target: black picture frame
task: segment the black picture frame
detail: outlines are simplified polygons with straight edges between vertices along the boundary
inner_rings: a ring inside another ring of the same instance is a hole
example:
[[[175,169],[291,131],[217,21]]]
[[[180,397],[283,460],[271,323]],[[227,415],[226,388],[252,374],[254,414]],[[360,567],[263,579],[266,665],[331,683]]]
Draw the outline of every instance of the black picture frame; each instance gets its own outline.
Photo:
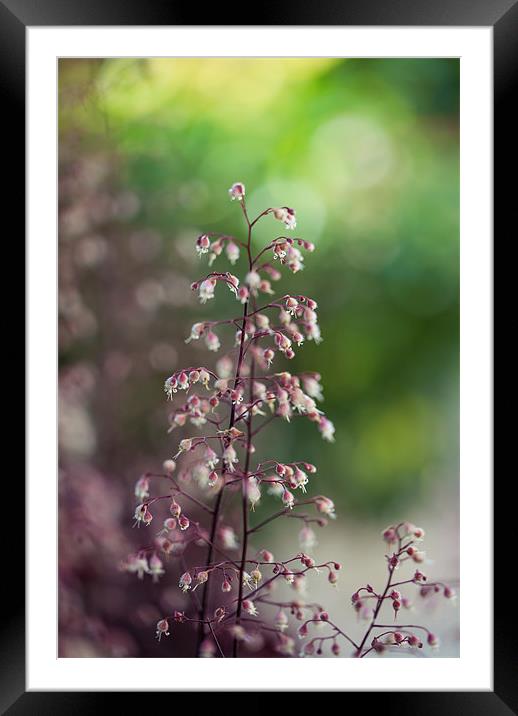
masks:
[[[0,0],[0,85],[3,96],[4,139],[13,152],[8,168],[10,191],[9,210],[17,218],[14,248],[25,246],[21,236],[25,213],[25,60],[26,28],[30,26],[161,25],[189,26],[196,25],[257,25],[448,26],[492,26],[494,35],[494,167],[497,190],[494,194],[495,230],[502,229],[516,201],[516,180],[504,180],[504,167],[516,167],[516,151],[512,133],[516,124],[513,102],[514,79],[518,76],[518,0],[487,0],[483,2],[460,0],[322,0],[316,3],[305,0],[258,5],[247,19],[233,6],[208,6],[202,8],[166,0]],[[0,710],[9,714],[81,714],[118,704],[122,693],[25,692],[25,598],[22,571],[18,566],[17,575],[2,592],[6,602],[0,622]],[[414,714],[490,714],[497,716],[518,712],[518,689],[515,627],[511,626],[508,608],[494,610],[494,690],[490,692],[435,692],[345,693],[348,704],[353,696],[368,697],[370,708],[380,707],[383,713]],[[499,530],[496,545],[512,545],[512,505],[501,496],[504,488],[495,489]],[[495,571],[504,581],[509,575],[509,566],[503,566],[506,555],[497,549],[495,555]],[[145,709],[151,695],[144,693],[130,693],[133,708]],[[23,533],[17,525],[17,561],[24,552]],[[23,481],[16,484],[17,504],[22,505]],[[170,709],[177,703],[166,693]],[[197,22],[201,11],[205,22]]]

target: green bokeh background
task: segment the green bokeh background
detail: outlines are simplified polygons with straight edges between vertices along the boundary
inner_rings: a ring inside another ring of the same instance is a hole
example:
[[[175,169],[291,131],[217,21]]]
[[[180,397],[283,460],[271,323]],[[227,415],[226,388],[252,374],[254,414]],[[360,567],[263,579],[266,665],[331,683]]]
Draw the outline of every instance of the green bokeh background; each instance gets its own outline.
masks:
[[[324,409],[336,427],[336,443],[324,447],[314,426],[301,419],[272,431],[265,447],[280,460],[307,459],[319,465],[318,490],[333,497],[340,511],[357,515],[401,514],[404,504],[424,504],[439,485],[456,492],[458,447],[459,258],[459,61],[452,59],[111,59],[60,61],[60,285],[63,293],[75,291],[92,319],[90,329],[76,328],[68,306],[60,318],[61,366],[63,372],[79,363],[91,366],[97,382],[87,404],[93,435],[88,446],[72,439],[62,447],[66,460],[79,459],[131,482],[152,455],[159,465],[180,436],[168,437],[162,380],[199,348],[183,344],[193,321],[234,311],[236,304],[220,290],[213,304],[201,307],[189,291],[189,283],[206,271],[194,255],[194,240],[201,231],[244,232],[240,210],[228,200],[227,189],[235,181],[244,181],[251,215],[271,205],[294,206],[298,217],[297,235],[313,241],[318,249],[307,257],[304,272],[283,279],[282,291],[308,294],[318,301],[323,344],[306,343],[291,364],[275,365],[279,369],[320,371],[325,389]],[[254,239],[258,247],[278,234],[278,225],[269,217],[260,224]],[[125,378],[115,381],[117,358],[123,362]]]

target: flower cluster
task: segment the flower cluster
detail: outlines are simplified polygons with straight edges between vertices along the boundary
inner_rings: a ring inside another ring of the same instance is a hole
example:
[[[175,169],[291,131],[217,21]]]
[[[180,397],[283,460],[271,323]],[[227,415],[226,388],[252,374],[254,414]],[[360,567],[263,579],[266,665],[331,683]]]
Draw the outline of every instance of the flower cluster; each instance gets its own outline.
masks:
[[[382,534],[383,539],[392,551],[385,555],[388,576],[383,590],[379,591],[369,584],[361,587],[354,592],[351,598],[351,604],[359,620],[366,623],[363,633],[359,639],[354,639],[329,619],[327,612],[323,612],[303,622],[298,631],[299,637],[306,640],[301,651],[301,656],[323,655],[325,647],[329,646],[331,654],[338,656],[341,652],[341,641],[345,640],[353,657],[362,658],[369,654],[380,655],[394,649],[421,649],[425,643],[429,646],[435,648],[439,647],[439,638],[425,626],[417,624],[398,623],[400,610],[412,610],[412,601],[402,593],[401,588],[410,585],[418,585],[420,597],[426,597],[431,594],[442,594],[447,600],[454,600],[456,596],[454,589],[449,585],[439,581],[429,582],[425,574],[418,568],[413,567],[413,574],[407,578],[397,580],[396,571],[406,562],[420,564],[425,561],[425,553],[418,548],[418,543],[424,539],[424,530],[407,521],[386,528]],[[331,630],[323,635],[311,635],[311,629],[314,624],[321,628],[324,621]],[[382,609],[390,609],[393,624],[383,623]]]
[[[207,233],[196,238],[195,249],[200,258],[207,257],[210,266],[223,255],[233,266],[245,255],[248,262],[242,280],[228,271],[212,271],[191,284],[202,304],[215,298],[218,285],[225,285],[242,307],[240,317],[194,323],[185,343],[204,342],[209,351],[222,352],[226,329],[234,330],[230,347],[218,358],[214,370],[196,365],[175,372],[165,380],[164,391],[174,405],[169,417],[169,431],[189,428],[160,472],[141,475],[135,486],[134,524],[146,527],[159,523],[150,544],[127,558],[122,567],[142,579],[149,574],[155,582],[167,572],[176,570],[180,606],[184,597],[193,596],[193,614],[181,610],[160,619],[156,626],[157,639],[171,634],[173,622],[196,624],[196,656],[237,656],[241,648],[258,652],[267,643],[282,655],[294,655],[296,641],[289,633],[289,614],[299,620],[319,612],[319,608],[304,601],[307,571],[327,572],[329,584],[335,585],[340,565],[334,561],[317,564],[311,553],[317,542],[312,524],[323,527],[336,515],[332,500],[324,495],[308,496],[317,467],[305,460],[282,462],[267,455],[257,459],[254,444],[257,435],[276,418],[288,422],[302,416],[315,423],[325,440],[333,441],[334,427],[319,406],[324,396],[318,372],[296,374],[286,371],[282,360],[291,360],[305,341],[322,341],[315,300],[307,295],[276,295],[272,286],[282,278],[281,266],[296,274],[304,267],[304,252],[313,252],[314,244],[298,237],[278,236],[252,256],[252,231],[258,221],[270,215],[290,231],[296,228],[296,212],[288,206],[268,208],[252,220],[247,213],[244,184],[236,182],[229,190],[230,199],[238,201],[247,227],[246,242],[229,235]],[[277,518],[294,517],[301,525],[299,537],[301,553],[278,560],[262,543],[263,530]],[[289,608],[279,607],[272,595],[279,583],[287,585],[298,594]],[[260,500],[278,500],[278,506],[271,516],[253,524],[253,513]],[[160,495],[159,484],[167,485]]]
[[[253,255],[251,234],[258,221],[270,215],[290,230],[296,227],[295,211],[289,207],[268,208],[252,220],[247,213],[244,184],[236,183],[228,191],[243,213],[247,232],[246,241],[228,235],[203,234],[195,241],[195,251],[211,264],[224,253],[232,265],[247,257],[243,280],[227,271],[209,273],[192,284],[202,304],[215,297],[217,285],[226,285],[242,308],[240,316],[194,323],[185,343],[203,341],[210,352],[221,352],[213,369],[193,365],[167,376],[163,390],[173,406],[169,416],[169,431],[185,430],[160,472],[143,474],[135,484],[134,524],[151,530],[151,542],[127,558],[121,565],[124,570],[154,581],[171,577],[177,585],[178,607],[173,614],[163,615],[156,625],[157,640],[172,633],[174,623],[193,625],[193,653],[199,657],[237,657],[242,651],[290,656],[320,654],[328,641],[333,655],[340,654],[340,636],[350,642],[357,657],[392,647],[420,647],[422,627],[399,626],[387,627],[378,623],[381,606],[390,602],[394,616],[409,604],[398,588],[408,583],[419,584],[422,596],[440,587],[450,599],[454,590],[437,582],[430,585],[418,567],[410,580],[395,582],[393,576],[403,562],[423,563],[425,554],[416,545],[425,532],[407,522],[387,528],[382,535],[392,551],[387,556],[388,582],[380,594],[367,584],[353,595],[353,608],[368,624],[363,638],[356,642],[332,622],[322,606],[306,599],[307,574],[311,571],[326,577],[329,585],[336,586],[341,565],[334,561],[319,562],[312,556],[318,541],[313,526],[323,527],[336,516],[333,500],[314,491],[315,465],[305,459],[281,460],[256,453],[255,439],[276,419],[282,424],[301,416],[315,423],[324,440],[334,441],[334,425],[319,407],[324,396],[319,372],[291,373],[285,367],[305,341],[321,342],[316,300],[303,294],[285,294],[275,298],[272,284],[283,278],[279,266],[297,274],[304,266],[303,250],[311,253],[315,246],[304,239],[278,236]],[[278,519],[299,525],[299,553],[277,557],[263,542],[266,528]],[[274,502],[273,513],[259,520],[254,512],[259,502]],[[333,629],[330,635],[311,636],[313,626],[326,624]],[[294,593],[292,599],[283,599],[276,591],[282,584]],[[222,350],[227,329],[231,329],[230,346]],[[437,644],[436,636],[426,631],[428,644]],[[297,647],[297,634],[306,640],[301,652]]]

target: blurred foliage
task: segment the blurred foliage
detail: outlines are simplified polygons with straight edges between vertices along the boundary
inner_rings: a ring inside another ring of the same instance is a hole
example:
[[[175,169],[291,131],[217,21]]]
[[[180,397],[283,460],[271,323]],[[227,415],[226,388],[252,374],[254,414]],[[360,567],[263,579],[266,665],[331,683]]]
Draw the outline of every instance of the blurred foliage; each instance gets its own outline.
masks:
[[[220,293],[213,305],[201,307],[190,293],[188,284],[204,272],[194,254],[194,240],[201,231],[243,232],[242,217],[228,199],[227,188],[235,181],[245,182],[251,214],[271,205],[285,204],[297,208],[297,234],[316,243],[317,251],[306,258],[306,271],[283,279],[283,291],[301,292],[317,299],[324,342],[319,346],[306,343],[288,369],[321,371],[325,392],[324,410],[336,425],[337,442],[324,448],[313,425],[297,420],[270,433],[266,447],[280,459],[307,459],[319,465],[318,490],[329,494],[343,511],[392,512],[406,501],[424,500],[437,481],[450,479],[456,490],[458,439],[459,263],[459,61],[446,59],[111,59],[60,61],[60,365],[65,386],[86,380],[88,394],[81,405],[63,393],[62,458],[66,464],[78,458],[128,482],[169,456],[179,436],[166,436],[167,408],[162,391],[162,379],[199,349],[182,343],[195,319],[235,310],[235,302]],[[271,219],[260,223],[256,236],[257,245],[277,235]]]

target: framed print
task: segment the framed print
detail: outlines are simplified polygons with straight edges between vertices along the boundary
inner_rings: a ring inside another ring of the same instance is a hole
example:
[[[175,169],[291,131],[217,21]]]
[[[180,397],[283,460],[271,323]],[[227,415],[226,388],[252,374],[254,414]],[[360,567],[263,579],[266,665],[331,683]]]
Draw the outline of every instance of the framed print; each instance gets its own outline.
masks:
[[[509,136],[511,81],[516,69],[516,6],[511,2],[467,9],[459,3],[389,7],[374,3],[300,8],[295,22],[283,4],[248,25],[221,17],[193,26],[188,10],[156,4],[38,4],[10,1],[0,5],[9,142],[27,147],[24,203],[21,151],[11,164],[21,216],[26,216],[27,339],[26,597],[7,587],[14,604],[3,626],[3,708],[7,713],[93,711],[100,692],[128,692],[140,702],[152,692],[337,691],[383,699],[389,711],[516,713],[509,617],[493,610],[492,350],[493,125],[500,142]],[[508,210],[508,184],[493,195],[497,216]]]

